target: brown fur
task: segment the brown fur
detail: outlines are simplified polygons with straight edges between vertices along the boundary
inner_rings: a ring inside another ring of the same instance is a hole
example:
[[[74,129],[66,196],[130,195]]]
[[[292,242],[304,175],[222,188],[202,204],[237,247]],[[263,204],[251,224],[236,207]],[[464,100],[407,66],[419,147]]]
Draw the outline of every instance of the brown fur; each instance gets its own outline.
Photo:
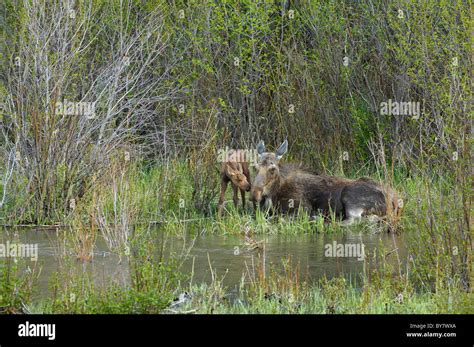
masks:
[[[225,162],[221,164],[220,172],[221,180],[221,189],[219,201],[218,206],[218,215],[221,216],[224,200],[225,192],[230,181],[233,191],[233,201],[236,208],[238,204],[238,190],[240,190],[242,199],[242,204],[245,209],[245,192],[250,191],[251,187],[251,180],[248,165],[246,162]]]
[[[362,216],[375,215],[381,217],[391,214],[399,216],[401,210],[398,204],[397,194],[389,187],[384,187],[374,180],[365,177],[354,179],[323,175],[317,175],[290,164],[280,164],[279,160],[286,151],[286,147],[278,153],[271,153],[263,152],[261,147],[259,151],[260,157],[257,167],[257,173],[252,188],[252,198],[262,206],[269,207],[273,206],[281,212],[292,212],[301,207],[313,216],[319,213],[327,217],[333,212],[348,224]]]

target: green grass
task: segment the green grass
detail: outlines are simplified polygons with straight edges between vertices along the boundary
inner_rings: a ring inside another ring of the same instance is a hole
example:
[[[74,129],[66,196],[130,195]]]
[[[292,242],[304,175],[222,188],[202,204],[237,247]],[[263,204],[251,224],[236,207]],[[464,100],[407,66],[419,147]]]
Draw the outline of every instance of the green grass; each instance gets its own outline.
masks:
[[[460,216],[460,205],[448,193],[450,188],[445,181],[420,177],[396,180],[395,185],[404,198],[405,204],[400,231],[405,234],[411,259],[409,275],[393,276],[397,271],[384,264],[373,274],[362,274],[362,287],[338,278],[311,284],[300,280],[298,270],[289,266],[283,273],[272,270],[268,277],[246,278],[237,293],[228,291],[217,278],[213,283],[196,283],[190,286],[183,284],[187,275],[181,273],[176,259],[150,258],[148,254],[157,254],[156,249],[162,247],[150,233],[150,222],[166,235],[180,236],[209,234],[226,235],[243,235],[247,232],[258,235],[280,234],[287,235],[300,235],[310,233],[342,234],[348,231],[364,233],[385,232],[385,228],[366,222],[346,228],[341,227],[337,221],[327,223],[321,218],[312,221],[307,214],[269,216],[260,211],[254,213],[249,202],[244,212],[241,206],[234,208],[230,188],[226,196],[227,204],[222,218],[216,218],[216,202],[212,203],[210,216],[193,208],[191,174],[187,166],[181,162],[170,162],[168,166],[145,169],[140,166],[132,166],[127,173],[112,180],[106,177],[101,185],[78,202],[78,207],[64,222],[71,222],[87,234],[91,219],[98,210],[110,224],[126,216],[134,226],[129,241],[130,253],[123,258],[132,266],[130,285],[125,287],[112,281],[106,286],[97,286],[87,273],[73,273],[65,265],[51,281],[53,297],[37,302],[31,301],[31,294],[34,290],[34,273],[20,272],[16,264],[1,263],[0,307],[8,308],[7,312],[16,312],[28,306],[32,312],[57,313],[162,313],[185,312],[208,313],[474,313],[472,292],[462,290],[460,268],[465,255],[470,253],[470,248],[452,229],[456,224],[452,216]],[[181,307],[170,307],[172,300],[184,291],[191,293],[192,299]],[[76,262],[74,256],[67,256],[62,262]],[[72,229],[72,240],[78,230]],[[458,252],[453,254],[454,246]]]
[[[301,283],[297,292],[282,290],[275,290],[268,292],[260,288],[256,291],[248,286],[242,286],[238,292],[228,292],[220,283],[198,284],[186,289],[190,296],[190,300],[181,305],[165,309],[165,313],[234,314],[397,314],[460,313],[473,313],[472,294],[461,292],[452,293],[448,296],[443,293],[424,293],[404,291],[396,292],[391,284],[385,284],[382,288],[367,284],[362,288],[356,288],[341,278],[335,278],[328,282],[312,285]]]
[[[250,298],[244,294],[236,298],[215,298],[209,295],[210,289],[205,285],[194,287],[194,295],[190,303],[185,304],[176,312],[216,313],[253,314],[257,313],[264,314],[341,314],[364,313],[436,313],[438,309],[435,298],[428,294],[413,294],[400,303],[394,298],[388,297],[379,292],[374,294],[368,303],[362,291],[351,287],[345,287],[340,290],[341,297],[335,305],[327,296],[324,290],[317,286],[310,287],[304,291],[300,299],[296,299],[290,295],[279,295],[275,293]]]

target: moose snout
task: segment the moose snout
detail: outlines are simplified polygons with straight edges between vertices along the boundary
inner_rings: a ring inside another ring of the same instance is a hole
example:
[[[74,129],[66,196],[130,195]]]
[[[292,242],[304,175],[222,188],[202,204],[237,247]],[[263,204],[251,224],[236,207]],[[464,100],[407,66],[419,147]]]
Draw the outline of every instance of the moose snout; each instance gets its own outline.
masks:
[[[252,188],[252,192],[251,194],[254,201],[259,202],[262,200],[263,190],[262,188],[258,187],[254,187]]]

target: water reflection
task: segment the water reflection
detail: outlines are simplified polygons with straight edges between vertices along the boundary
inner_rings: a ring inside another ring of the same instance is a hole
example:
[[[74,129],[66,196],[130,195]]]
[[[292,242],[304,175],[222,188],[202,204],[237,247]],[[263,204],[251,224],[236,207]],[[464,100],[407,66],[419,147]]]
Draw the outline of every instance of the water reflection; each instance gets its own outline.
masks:
[[[208,282],[212,280],[211,267],[215,276],[223,279],[223,284],[230,290],[235,289],[241,281],[242,275],[254,266],[262,265],[264,258],[266,273],[272,268],[282,270],[282,259],[291,258],[292,267],[299,267],[301,278],[310,281],[317,281],[324,276],[331,278],[335,276],[343,275],[356,285],[360,284],[360,276],[364,270],[364,261],[360,261],[357,256],[341,257],[329,257],[324,253],[330,245],[350,245],[364,244],[366,254],[372,255],[375,249],[384,249],[387,260],[397,266],[399,259],[402,263],[406,258],[406,251],[402,237],[384,233],[374,234],[357,234],[348,232],[344,234],[304,234],[295,236],[277,235],[256,235],[255,239],[264,241],[264,249],[249,250],[241,236],[207,234],[196,237],[189,235],[183,237],[169,236],[155,229],[157,245],[164,245],[165,255],[172,255],[182,259],[182,271],[192,275],[192,283]],[[0,234],[0,243],[6,244],[6,241],[38,244],[38,264],[42,267],[37,283],[36,299],[49,295],[50,277],[58,272],[68,257],[61,256],[69,252],[61,232],[54,230],[20,230],[16,232],[2,230]],[[113,281],[126,285],[129,281],[129,266],[126,260],[121,261],[119,256],[110,252],[102,239],[98,238],[94,251],[93,261],[86,263],[71,261],[73,271],[86,271],[90,273],[97,284],[106,284]],[[28,259],[25,264],[32,264]]]

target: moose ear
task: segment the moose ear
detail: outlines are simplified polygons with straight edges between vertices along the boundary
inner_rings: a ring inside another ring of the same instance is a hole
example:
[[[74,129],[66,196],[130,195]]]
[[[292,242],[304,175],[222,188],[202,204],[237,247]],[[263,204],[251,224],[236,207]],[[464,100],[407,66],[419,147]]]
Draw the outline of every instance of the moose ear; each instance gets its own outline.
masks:
[[[235,176],[235,170],[228,165],[226,167],[226,172],[229,177],[234,176]]]
[[[257,152],[260,156],[261,155],[265,152],[265,145],[263,140],[262,140],[258,143],[257,148]]]
[[[278,160],[287,152],[288,146],[288,142],[285,138],[285,140],[280,146],[275,153]]]

